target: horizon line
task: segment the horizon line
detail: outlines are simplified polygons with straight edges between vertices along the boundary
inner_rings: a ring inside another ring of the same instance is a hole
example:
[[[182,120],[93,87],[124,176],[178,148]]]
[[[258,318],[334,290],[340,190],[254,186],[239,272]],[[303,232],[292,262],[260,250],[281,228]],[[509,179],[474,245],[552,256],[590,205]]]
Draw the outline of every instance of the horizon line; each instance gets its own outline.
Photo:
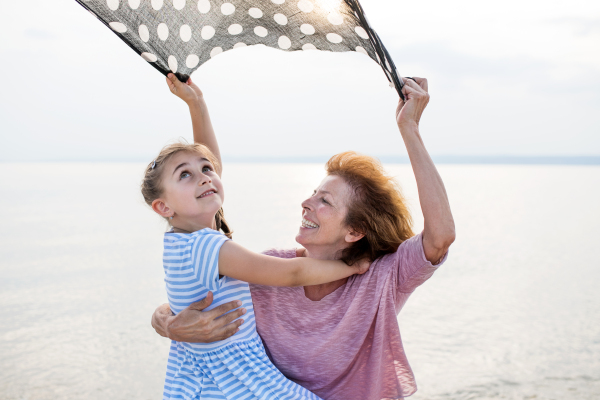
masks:
[[[487,164],[510,165],[600,165],[600,155],[432,155],[431,157],[436,164]],[[223,161],[230,163],[324,163],[331,157],[326,155],[314,156],[255,156],[223,155]],[[130,163],[147,162],[147,158],[135,157],[126,158],[122,157],[100,157],[84,159],[80,158],[64,159],[0,160],[0,163],[96,163]],[[375,157],[385,164],[411,164],[407,155],[380,155]]]

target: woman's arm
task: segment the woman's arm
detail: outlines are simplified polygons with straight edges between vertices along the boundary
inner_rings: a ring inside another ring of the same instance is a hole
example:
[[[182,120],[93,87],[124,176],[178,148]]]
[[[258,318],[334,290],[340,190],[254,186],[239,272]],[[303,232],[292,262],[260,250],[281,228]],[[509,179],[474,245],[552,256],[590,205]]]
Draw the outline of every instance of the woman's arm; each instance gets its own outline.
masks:
[[[194,142],[206,145],[213,153],[216,157],[220,165],[217,172],[221,177],[222,169],[222,162],[219,148],[217,140],[210,118],[207,106],[204,100],[202,91],[192,81],[190,77],[186,83],[181,83],[174,74],[169,73],[167,77],[167,82],[172,93],[181,98],[188,105],[192,121]]]
[[[424,110],[429,101],[428,87],[427,80],[423,78],[414,78],[415,81],[405,78],[405,84],[402,90],[407,100],[405,102],[400,99],[396,113],[397,124],[407,149],[410,160],[417,183],[420,203],[424,218],[423,247],[427,260],[435,264],[439,263],[455,239],[455,227],[446,192],[441,178],[434,164],[425,147],[419,132],[419,121]]]
[[[168,304],[164,304],[158,307],[152,316],[151,325],[159,335],[181,342],[208,343],[226,339],[236,333],[244,320],[238,318],[245,314],[246,308],[240,308],[241,301],[237,300],[220,305],[209,311],[202,311],[212,303],[213,297],[210,291],[205,298],[193,304],[174,316]]]
[[[299,257],[291,259],[285,259],[258,254],[250,251],[232,241],[227,241],[220,249],[218,262],[220,274],[251,283],[272,286],[301,286],[322,284],[342,279],[355,274],[362,274],[368,270],[371,263],[365,260],[350,266],[341,261],[311,259],[304,257]]]

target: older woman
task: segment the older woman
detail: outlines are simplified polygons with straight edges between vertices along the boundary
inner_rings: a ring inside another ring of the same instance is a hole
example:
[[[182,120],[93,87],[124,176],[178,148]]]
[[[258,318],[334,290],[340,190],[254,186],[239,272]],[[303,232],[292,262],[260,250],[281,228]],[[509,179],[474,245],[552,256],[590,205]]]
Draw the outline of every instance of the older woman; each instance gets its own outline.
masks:
[[[415,236],[411,229],[412,220],[393,179],[385,174],[380,164],[372,158],[349,152],[333,156],[326,165],[327,175],[311,197],[302,202],[302,224],[295,239],[304,248],[281,251],[268,251],[269,255],[280,257],[310,257],[320,259],[341,259],[350,264],[365,257],[373,261],[368,273],[321,285],[291,288],[251,285],[258,331],[273,362],[287,377],[328,400],[368,399],[400,399],[416,392],[415,380],[405,355],[397,321],[397,315],[414,289],[427,280],[444,261],[449,247],[455,238],[454,224],[443,183],[419,135],[419,120],[429,100],[426,79],[415,78],[406,80],[403,92],[408,100],[399,102],[396,113],[397,124],[407,149],[417,182],[420,202],[424,218],[424,230]],[[159,307],[153,316],[152,323],[157,332],[174,340],[190,342],[213,342],[233,335],[243,320],[239,319],[244,312],[235,301],[207,311],[212,300],[210,296],[174,317],[166,304]],[[218,147],[201,91],[189,80],[185,85],[171,75],[168,80],[171,91],[188,103],[192,117],[195,140],[208,145],[218,157]]]

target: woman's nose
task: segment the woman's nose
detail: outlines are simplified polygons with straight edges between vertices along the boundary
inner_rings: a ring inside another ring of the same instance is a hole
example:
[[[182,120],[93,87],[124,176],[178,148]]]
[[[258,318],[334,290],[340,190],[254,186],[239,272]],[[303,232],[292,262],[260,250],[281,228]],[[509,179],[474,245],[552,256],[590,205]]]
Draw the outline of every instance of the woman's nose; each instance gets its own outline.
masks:
[[[310,203],[310,199],[312,198],[309,198],[302,202],[301,207],[302,205],[302,208],[307,210],[310,211],[313,209],[311,204]]]

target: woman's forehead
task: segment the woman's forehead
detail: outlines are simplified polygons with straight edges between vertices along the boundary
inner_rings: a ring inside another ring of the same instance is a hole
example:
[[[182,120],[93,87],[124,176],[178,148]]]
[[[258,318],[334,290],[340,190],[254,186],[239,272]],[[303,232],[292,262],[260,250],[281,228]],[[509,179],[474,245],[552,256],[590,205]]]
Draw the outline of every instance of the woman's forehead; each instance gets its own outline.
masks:
[[[341,197],[346,198],[350,193],[350,187],[343,177],[336,175],[327,175],[321,182],[316,190],[319,192],[326,192],[330,194],[334,197]]]

